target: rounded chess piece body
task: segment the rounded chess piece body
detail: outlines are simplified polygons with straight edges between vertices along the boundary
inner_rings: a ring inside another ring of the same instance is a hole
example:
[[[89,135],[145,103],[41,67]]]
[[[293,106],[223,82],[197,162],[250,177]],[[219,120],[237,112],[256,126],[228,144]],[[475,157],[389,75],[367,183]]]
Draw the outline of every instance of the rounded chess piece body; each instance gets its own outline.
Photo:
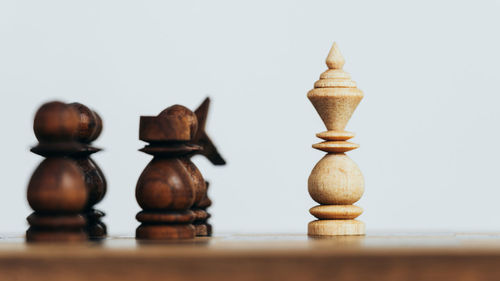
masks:
[[[196,192],[192,178],[185,166],[179,158],[154,158],[146,167],[139,178],[136,188],[136,199],[141,208],[149,210],[185,210],[191,207],[195,200]]]
[[[313,199],[320,204],[341,205],[349,205],[358,201],[361,197],[364,191],[364,178],[359,168],[354,161],[353,161],[343,153],[337,154],[327,154],[316,164],[311,173],[308,180],[308,185],[309,193]]]
[[[59,158],[50,158],[43,160],[31,177],[28,187],[27,196],[29,204],[33,210],[44,213],[77,213],[83,210],[87,202],[88,195],[83,174],[80,168],[76,162],[70,159],[61,157]]]

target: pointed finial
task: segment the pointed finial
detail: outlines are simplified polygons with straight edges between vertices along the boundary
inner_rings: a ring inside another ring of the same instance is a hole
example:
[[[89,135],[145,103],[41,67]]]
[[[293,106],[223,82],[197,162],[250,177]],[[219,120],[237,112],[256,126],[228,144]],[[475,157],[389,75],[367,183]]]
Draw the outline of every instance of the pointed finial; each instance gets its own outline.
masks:
[[[333,44],[326,60],[326,63],[329,69],[342,69],[345,62],[345,61],[338,47],[336,42],[333,43]]]

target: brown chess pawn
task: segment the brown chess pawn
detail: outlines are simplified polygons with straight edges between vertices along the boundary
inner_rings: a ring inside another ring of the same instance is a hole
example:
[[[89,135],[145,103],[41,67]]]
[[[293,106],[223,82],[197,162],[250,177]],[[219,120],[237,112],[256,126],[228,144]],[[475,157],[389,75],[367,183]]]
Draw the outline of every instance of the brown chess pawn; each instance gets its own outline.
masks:
[[[210,103],[210,99],[207,97],[195,111],[198,122],[198,129],[192,141],[194,144],[199,145],[202,149],[193,154],[200,154],[204,156],[215,165],[225,165],[226,163],[205,131],[206,124]],[[206,188],[202,200],[195,203],[192,209],[195,213],[195,220],[193,223],[196,229],[196,236],[212,236],[212,226],[208,223],[208,219],[212,216],[205,210],[213,204],[207,194],[208,182],[206,182]]]
[[[195,238],[196,231],[193,223],[197,215],[191,209],[193,205],[201,201],[206,191],[205,182],[199,171],[189,158],[193,153],[200,150],[200,146],[190,143],[197,130],[198,122],[195,114],[184,106],[174,105],[164,110],[157,116],[141,116],[140,120],[139,139],[149,143],[141,151],[155,156],[139,177],[136,188],[136,198],[138,203],[143,210],[137,214],[136,218],[141,224],[136,231],[136,238],[152,240],[183,239]]]
[[[101,170],[90,157],[91,154],[100,150],[88,145],[98,137],[102,129],[102,121],[97,114],[81,104],[67,104],[59,102],[50,102],[41,106],[35,116],[34,125],[34,131],[39,143],[31,151],[46,158],[35,171],[29,183],[27,195],[29,204],[35,212],[27,218],[30,225],[26,237],[28,241],[80,241],[89,238],[100,238],[105,236],[105,226],[98,221],[102,213],[94,210],[93,205],[97,203],[103,198],[106,191],[106,182]],[[95,229],[101,229],[99,233]]]

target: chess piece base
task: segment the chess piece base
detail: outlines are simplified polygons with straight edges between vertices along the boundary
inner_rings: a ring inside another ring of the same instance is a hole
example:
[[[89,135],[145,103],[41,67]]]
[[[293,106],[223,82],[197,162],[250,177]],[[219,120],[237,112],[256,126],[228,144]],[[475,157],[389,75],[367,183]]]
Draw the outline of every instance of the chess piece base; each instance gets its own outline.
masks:
[[[143,240],[162,240],[185,239],[191,239],[195,238],[196,231],[194,226],[192,224],[180,225],[168,225],[154,224],[150,225],[146,224],[141,224],[136,230],[136,239]]]
[[[99,221],[95,221],[87,226],[86,230],[88,234],[90,240],[98,240],[103,239],[106,237],[107,233],[107,228],[105,224],[103,222]]]
[[[30,226],[26,233],[26,240],[29,242],[69,242],[84,241],[88,239],[87,233],[85,232],[86,220],[83,215],[77,214],[68,215],[54,214],[46,214],[34,212],[26,219],[30,225]]]
[[[202,224],[194,224],[196,231],[196,236],[211,236],[211,225],[209,228],[209,225],[205,223],[200,223]]]
[[[102,211],[94,209],[90,209],[85,215],[87,220],[86,230],[88,234],[90,240],[98,240],[103,239],[106,237],[107,233],[107,229],[106,224],[104,224],[101,220],[101,218],[105,215]]]
[[[88,240],[87,232],[75,230],[74,231],[68,230],[63,230],[59,231],[55,230],[39,229],[31,227],[26,231],[26,241],[29,242],[80,242]]]
[[[212,236],[213,232],[213,229],[211,224],[207,223],[206,222],[207,230],[207,234],[208,232],[207,236]]]
[[[317,220],[311,221],[308,225],[308,236],[326,236],[349,235],[365,235],[365,225],[363,222],[356,220]]]

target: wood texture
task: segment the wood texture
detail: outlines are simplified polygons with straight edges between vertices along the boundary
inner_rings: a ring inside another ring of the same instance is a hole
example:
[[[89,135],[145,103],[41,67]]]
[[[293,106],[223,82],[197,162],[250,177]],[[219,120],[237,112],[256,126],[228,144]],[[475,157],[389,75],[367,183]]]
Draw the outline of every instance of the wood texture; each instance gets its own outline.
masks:
[[[345,126],[363,97],[363,92],[358,89],[355,82],[351,80],[350,75],[342,69],[345,61],[336,43],[334,43],[325,61],[329,69],[320,75],[320,79],[314,84],[314,88],[308,92],[307,96],[322,119],[328,131],[316,134],[327,141],[315,144],[312,147],[329,153],[319,161],[313,169],[308,180],[308,188],[310,196],[318,203],[328,205],[349,205],[359,201],[364,191],[364,179],[359,167],[344,153],[360,146],[346,141],[355,135],[345,131]],[[309,223],[308,228],[308,233],[313,236],[320,235],[358,235],[365,233],[365,227],[363,223],[355,220],[346,220],[346,213],[331,210],[326,214],[324,209],[312,208],[310,212],[320,220]],[[348,218],[354,218],[352,214],[348,214]]]
[[[439,234],[426,234],[347,236],[335,236],[321,239],[309,238],[304,235],[251,235],[230,235],[211,238],[201,238],[175,243],[155,243],[137,242],[132,238],[119,238],[107,239],[99,243],[81,244],[45,244],[27,245],[16,239],[0,239],[0,280],[49,280],[53,281],[80,280],[107,281],[152,280],[216,280],[220,281],[231,280],[275,280],[279,281],[320,280],[330,279],[338,281],[366,280],[387,281],[468,281],[497,280],[500,275],[500,234],[463,234],[443,233]]]

